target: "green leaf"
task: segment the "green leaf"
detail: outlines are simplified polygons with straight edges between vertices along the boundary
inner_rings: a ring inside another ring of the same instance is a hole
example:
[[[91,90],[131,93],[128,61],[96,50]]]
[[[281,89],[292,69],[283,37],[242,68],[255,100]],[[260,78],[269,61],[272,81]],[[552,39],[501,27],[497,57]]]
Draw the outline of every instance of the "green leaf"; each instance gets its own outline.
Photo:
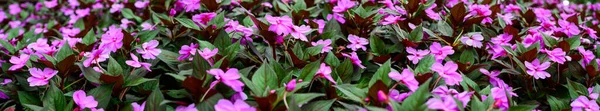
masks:
[[[145,82],[157,80],[155,79],[149,79],[141,77],[139,78],[138,78],[134,80],[130,81],[126,81],[124,85],[127,86],[136,86],[141,84]]]
[[[425,102],[431,95],[430,91],[429,93],[429,88],[431,80],[432,79],[428,79],[423,85],[419,85],[421,86],[412,94],[406,98],[402,104],[402,109],[409,111],[423,111],[427,109]]]
[[[374,36],[374,35],[369,38],[370,40],[369,39],[370,45],[370,49],[371,47],[372,52],[374,52],[374,55],[379,56],[388,54],[387,53],[387,51],[384,43],[378,36]]]
[[[480,99],[475,96],[472,96],[471,103],[471,110],[474,111],[485,111],[487,108]]]
[[[230,38],[228,33],[226,32],[224,31],[226,30],[221,30],[219,34],[215,40],[214,44],[217,48],[222,50],[223,49],[224,49],[232,44],[232,42]]]
[[[208,73],[206,71],[211,69],[211,67],[209,63],[198,53],[200,52],[196,52],[196,53],[193,57],[193,63],[192,61],[193,71],[193,75],[201,80],[205,80],[206,76],[208,76]]]
[[[438,29],[442,35],[447,36],[452,36],[454,31],[453,30],[449,24],[444,21],[440,21],[437,23]]]
[[[120,10],[123,16],[124,17],[128,19],[135,19],[137,21],[141,21],[141,18],[140,18],[134,14],[132,10],[128,8],[123,8]]]
[[[370,79],[368,87],[374,86],[372,85],[378,80],[383,80],[381,81],[387,85],[389,85],[391,83],[391,79],[388,76],[388,75],[391,71],[391,61],[389,60],[382,65],[379,68],[375,73],[371,79]]]
[[[552,47],[558,43],[556,39],[553,39],[555,38],[551,36],[544,33],[542,33],[543,37],[544,44],[548,47]]]
[[[295,3],[293,7],[294,7],[294,10],[298,11],[306,9],[307,7],[306,2],[305,4],[304,0],[295,0]]]
[[[200,30],[200,27],[196,24],[190,19],[186,18],[175,18],[175,20],[176,20],[182,25],[186,27],[191,29]]]
[[[516,106],[512,106],[507,110],[510,111],[530,111],[536,108],[538,106],[536,105],[520,105]]]
[[[312,80],[317,71],[320,67],[320,62],[313,62],[309,64],[304,67],[300,73],[299,79],[304,80]]]
[[[476,83],[468,77],[466,75],[462,74],[463,81],[460,82],[460,84],[463,88],[464,89],[466,90],[471,88],[475,90],[473,91],[479,92],[480,90],[480,88],[477,83]]]
[[[139,38],[141,43],[150,42],[148,41],[152,40],[159,34],[160,30],[145,30],[147,31],[142,31],[137,34],[137,38]]]
[[[579,95],[582,95],[587,96],[589,94],[587,88],[583,85],[579,83],[571,81],[572,80],[567,79],[567,84],[562,86],[565,86],[568,90],[569,94],[571,98],[571,99],[575,99],[579,97]]]
[[[305,52],[312,56],[316,55],[321,53],[323,45],[319,45],[315,46],[307,48]]]
[[[569,107],[569,104],[564,102],[560,100],[559,100],[553,96],[547,96],[547,100],[549,105],[551,109],[551,111],[559,111],[561,110]]]
[[[332,41],[336,41],[338,37],[339,37],[343,36],[340,24],[336,20],[332,19],[328,21],[325,26],[323,30],[324,33],[332,33],[332,36],[329,36],[332,38],[322,38],[325,39],[331,39]]]
[[[435,61],[435,59],[433,55],[429,55],[425,56],[423,59],[422,58],[419,62],[417,66],[414,71],[415,74],[423,74],[431,71],[431,69],[430,68]]]
[[[148,97],[147,101],[146,99],[146,104],[145,109],[149,109],[149,111],[164,111],[165,109],[165,107],[160,103],[164,101],[164,97],[157,83],[152,92]]]
[[[466,63],[475,63],[476,58],[478,58],[477,53],[474,49],[468,49],[464,50],[460,56],[459,62]]]
[[[95,43],[97,39],[96,36],[96,35],[93,29],[91,29],[91,30],[87,32],[87,33],[83,38],[81,43],[86,44],[84,45],[89,45]]]
[[[54,65],[58,64],[57,63],[56,59],[55,58],[51,56],[46,54],[42,54],[44,58],[50,62]]]
[[[12,54],[14,54],[16,50],[14,46],[7,41],[3,40],[0,40],[0,45],[1,45],[6,49]]]
[[[325,96],[325,94],[321,93],[296,93],[292,95],[294,96],[293,97],[296,103],[302,104],[307,103],[312,100],[318,97]]]
[[[252,77],[252,81],[255,86],[256,87],[264,92],[260,92],[257,94],[262,94],[265,92],[270,91],[270,90],[278,87],[278,80],[277,75],[270,65],[268,64],[262,64],[255,72],[253,76]],[[258,95],[261,96],[267,96],[265,95]]]
[[[578,48],[581,43],[580,36],[576,36],[566,39],[567,43],[569,43],[570,47],[571,50],[576,49]]]
[[[117,76],[122,74],[123,72],[123,70],[119,63],[112,57],[109,58],[108,68],[108,72],[107,74],[111,76]]]
[[[331,66],[337,67],[340,63],[339,59],[331,52],[328,52],[328,53],[325,59],[325,63]]]
[[[61,48],[56,54],[55,56],[57,61],[61,61],[65,59],[67,57],[73,54],[74,54],[72,48],[68,45],[70,44],[65,43]]]
[[[423,36],[423,27],[421,26],[419,26],[417,27],[410,32],[408,39],[414,42],[420,42],[422,40]]]
[[[514,50],[509,46],[501,46],[507,53],[511,55],[516,56],[516,52],[514,52]]]
[[[84,67],[83,64],[79,63],[75,63],[80,67],[80,69],[82,72],[85,78],[89,81],[95,83],[100,84],[100,83],[99,79],[101,74],[97,72],[93,69],[91,68],[93,67]]]
[[[221,12],[211,19],[211,21],[209,21],[207,25],[209,26],[214,25],[218,26],[216,27],[218,28],[216,29],[221,28],[227,23],[224,18],[225,18],[224,16],[225,12]]]
[[[252,92],[253,93],[258,95],[259,93],[262,97],[262,95],[264,91],[263,89],[260,89],[256,86],[255,86],[253,82],[248,79],[248,78],[243,75],[240,75],[241,77],[242,82],[244,82],[245,86],[249,88]]]
[[[49,85],[49,88],[45,95],[44,100],[43,98],[45,108],[54,109],[57,111],[61,111],[65,110],[66,106],[67,103],[65,98],[63,92],[54,85]]]
[[[347,97],[344,98],[346,98],[359,103],[364,103],[363,98],[367,98],[365,97],[367,96],[365,90],[360,89],[355,86],[348,84],[342,84],[344,85],[339,85],[333,86],[340,91]]]
[[[157,58],[167,64],[170,68],[174,69],[178,69],[177,66],[179,63],[180,65],[180,61],[176,59],[180,56],[178,53],[175,53],[171,51],[162,49],[161,49],[161,53],[157,56]]]
[[[335,99],[331,99],[333,100],[322,100],[310,103],[306,105],[303,105],[302,108],[303,111],[328,111],[331,107],[331,106],[335,101]]]
[[[93,96],[96,101],[98,101],[98,108],[102,108],[106,109],[107,108],[109,104],[108,104],[111,99],[111,95],[113,86],[112,84],[103,84],[105,85],[100,85],[100,86],[93,89],[89,91],[88,95],[89,95]]]
[[[19,36],[19,33],[21,29],[20,27],[18,28],[10,28],[12,29],[8,30],[8,34],[6,38],[6,40],[11,40],[16,37]]]
[[[39,111],[44,110],[44,108],[36,105],[28,104],[24,104],[22,105],[29,109],[33,111]]]
[[[337,67],[335,67],[336,72],[338,76],[342,79],[343,83],[345,81],[350,82],[352,78],[353,70],[354,70],[353,65],[351,61],[352,60],[346,59]]]
[[[18,99],[21,105],[22,104],[26,104],[37,105],[41,105],[41,102],[37,95],[33,95],[24,91],[18,91]]]
[[[232,45],[230,45],[224,50],[224,54],[223,55],[227,56],[227,57],[229,61],[233,61],[233,59],[235,59],[239,51],[242,47],[241,46],[240,41],[238,41]]]

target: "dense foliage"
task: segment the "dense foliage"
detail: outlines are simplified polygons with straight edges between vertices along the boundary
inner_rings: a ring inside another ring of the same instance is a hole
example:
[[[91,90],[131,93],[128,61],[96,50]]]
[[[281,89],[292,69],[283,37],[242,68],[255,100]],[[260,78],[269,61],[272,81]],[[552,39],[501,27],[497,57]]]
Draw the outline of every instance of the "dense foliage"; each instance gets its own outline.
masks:
[[[42,0],[35,2],[10,2],[0,7],[0,110],[47,110],[66,111],[97,110],[170,111],[251,111],[292,110],[318,111],[371,110],[417,111],[428,110],[463,111],[515,110],[520,111],[543,110],[577,110],[596,111],[600,110],[598,97],[600,93],[599,77],[600,51],[597,34],[599,30],[600,3],[579,4],[553,0],[283,0],[268,1],[261,0]]]

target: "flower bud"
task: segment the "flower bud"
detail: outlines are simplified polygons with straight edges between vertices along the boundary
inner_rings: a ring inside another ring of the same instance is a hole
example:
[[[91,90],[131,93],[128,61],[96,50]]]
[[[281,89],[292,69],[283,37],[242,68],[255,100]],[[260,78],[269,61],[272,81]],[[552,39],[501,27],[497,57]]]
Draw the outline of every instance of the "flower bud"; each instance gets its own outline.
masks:
[[[292,79],[285,87],[286,87],[286,91],[290,92],[294,90],[296,86],[296,82],[297,84],[296,79]]]

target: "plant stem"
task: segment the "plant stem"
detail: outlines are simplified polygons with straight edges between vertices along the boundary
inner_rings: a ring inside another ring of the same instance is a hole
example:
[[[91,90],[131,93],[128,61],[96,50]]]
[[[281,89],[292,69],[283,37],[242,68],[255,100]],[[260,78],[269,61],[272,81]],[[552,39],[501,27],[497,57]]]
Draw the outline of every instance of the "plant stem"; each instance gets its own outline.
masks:
[[[214,88],[214,85],[211,85],[208,90],[204,93],[200,101],[201,103],[203,101],[205,97],[208,93],[210,90]],[[215,84],[215,85],[219,83],[218,82],[216,83]]]
[[[62,88],[62,90],[64,90],[74,84],[86,78],[81,78],[68,85]]]
[[[432,88],[436,86],[437,86],[437,85],[441,79],[443,77],[439,76],[435,82]]]
[[[284,104],[287,110],[288,109],[289,111],[289,106],[287,102],[287,98],[286,100],[287,97],[287,93],[289,92],[285,91],[283,95]]]

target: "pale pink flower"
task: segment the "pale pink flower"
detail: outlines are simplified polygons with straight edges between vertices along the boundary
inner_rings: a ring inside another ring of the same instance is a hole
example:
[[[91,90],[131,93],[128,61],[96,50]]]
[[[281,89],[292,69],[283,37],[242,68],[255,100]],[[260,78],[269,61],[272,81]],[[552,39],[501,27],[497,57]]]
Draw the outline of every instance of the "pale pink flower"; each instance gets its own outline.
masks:
[[[30,57],[30,56],[25,54],[21,54],[19,57],[13,56],[10,58],[9,62],[13,64],[9,69],[10,71],[14,71],[20,69],[24,66],[25,66],[28,61]]]
[[[569,105],[571,106],[573,111],[599,111],[600,108],[596,101],[597,100],[592,99],[588,99],[588,98],[584,96],[580,96]]]
[[[135,5],[136,8],[141,9],[145,8],[147,6],[149,6],[147,5],[151,2],[149,1],[136,1],[134,5]]]
[[[392,79],[402,83],[408,87],[413,92],[417,90],[419,86],[419,82],[415,79],[414,75],[413,71],[412,73],[409,69],[403,69],[402,74],[399,73],[395,71],[392,71],[387,75]]]
[[[58,73],[58,71],[48,68],[44,68],[43,70],[36,68],[30,68],[29,71],[31,75],[27,80],[29,82],[29,86],[43,86],[48,84],[48,80],[49,80]]]
[[[187,106],[179,106],[174,110],[177,111],[198,111],[195,105],[196,104],[191,104]]]
[[[566,56],[566,52],[565,52],[560,48],[556,48],[552,50],[550,50],[544,49],[540,51],[543,52],[547,54],[549,59],[560,64],[565,64],[563,63],[567,61],[571,59],[570,58],[569,56]]]
[[[406,49],[407,53],[411,54],[412,55],[408,55],[407,58],[411,61],[412,61],[413,64],[417,64],[419,61],[420,60],[430,53],[430,51],[428,50],[417,50],[411,47],[407,47]]]
[[[113,52],[115,52],[123,46],[123,40],[124,34],[122,33],[122,29],[113,27],[110,27],[106,33],[102,35],[100,47],[105,48],[110,51]]]
[[[405,20],[405,18],[403,18],[400,16],[388,15],[390,16],[386,16],[382,21],[379,22],[383,25],[388,25],[397,23],[399,21]]]
[[[337,84],[337,82],[332,78],[331,73],[332,72],[331,68],[324,63],[323,62],[320,66],[320,67],[317,71],[315,75],[317,77],[324,78],[328,80],[334,84]]]
[[[456,72],[458,68],[458,65],[455,63],[451,61],[449,61],[444,65],[443,66],[441,62],[437,62],[435,63],[431,66],[431,70],[435,71],[436,72],[442,77],[443,77],[447,85],[458,85],[463,79],[462,80],[462,76],[460,73]]]
[[[185,10],[185,12],[192,12],[199,9],[201,7],[201,3],[199,2],[202,0],[179,0],[178,2],[182,4]]]
[[[291,34],[292,38],[299,39],[303,41],[308,42],[308,40],[305,34],[311,31],[311,28],[308,26],[304,25],[300,26],[296,26],[294,25],[291,32],[290,31],[290,36]]]
[[[321,52],[322,53],[330,52],[333,48],[330,46],[332,42],[330,39],[325,39],[327,40],[319,40],[316,42],[311,42],[311,45],[315,46],[322,45],[323,45]]]
[[[132,58],[132,60],[127,60],[124,62],[128,65],[136,68],[143,67],[149,71],[151,71],[150,66],[152,65],[149,63],[141,62],[139,61],[137,56],[133,54],[130,54],[130,55]]]
[[[124,5],[119,3],[116,3],[112,4],[110,9],[109,12],[111,13],[120,12],[121,9],[124,8]]]
[[[353,52],[349,54],[342,53],[342,55],[348,58],[352,61],[352,63],[358,66],[362,69],[365,69],[366,67],[362,65],[362,62],[359,58],[356,52]]]
[[[544,79],[551,76],[548,72],[544,71],[550,67],[550,62],[539,63],[541,62],[537,59],[536,59],[531,62],[525,61],[525,66],[526,66],[528,70],[526,71],[528,75],[530,75],[534,77],[536,79]]]
[[[142,58],[147,59],[155,59],[161,52],[161,50],[157,48],[156,48],[159,44],[160,43],[156,40],[152,40],[148,42],[142,44],[141,48],[138,48],[136,51],[140,54],[142,54]]]
[[[218,80],[211,83],[211,87],[215,87],[213,86],[217,84],[215,83],[221,82],[230,87],[235,91],[237,92],[241,92],[244,85],[239,79],[241,78],[239,74],[237,69],[233,68],[229,68],[225,73],[223,70],[219,69],[211,69],[206,72],[209,74],[214,75],[214,77]]]
[[[249,105],[242,100],[236,100],[235,103],[233,103],[230,101],[226,99],[220,99],[216,105],[215,103],[214,109],[215,107],[215,111],[256,111],[256,108],[253,107]]]
[[[78,90],[73,93],[73,101],[78,105],[80,110],[82,110],[86,108],[93,109],[98,105],[98,103],[94,98],[93,96],[86,96],[86,93],[82,90]]]
[[[270,15],[267,15],[265,16],[266,20],[272,25],[269,27],[269,31],[271,31],[275,32],[280,35],[286,35],[292,32],[294,26],[293,22],[291,18],[287,16],[278,17],[274,17]]]
[[[178,57],[178,60],[182,60],[187,59],[192,55],[195,55],[198,47],[199,47],[198,44],[191,43],[190,45],[183,45],[179,51],[180,57]],[[188,60],[192,60],[191,58]]]
[[[465,44],[465,45],[472,46],[478,48],[480,48],[482,46],[482,42],[480,42],[484,39],[482,35],[480,34],[474,34],[476,35],[468,36],[464,36],[460,38],[461,42]]]
[[[446,56],[454,54],[454,51],[451,46],[446,46],[442,47],[440,43],[436,42],[434,42],[430,47],[431,54],[434,54],[437,61],[438,60],[442,60],[447,57]]]
[[[110,51],[105,50],[101,49],[95,49],[97,50],[93,50],[90,52],[83,53],[86,58],[87,59],[83,61],[83,65],[86,67],[88,67],[92,64],[96,64],[107,60],[110,56]]]
[[[135,102],[131,104],[133,109],[133,111],[144,111],[146,103],[147,102],[143,102],[142,104],[135,103]]]
[[[336,13],[342,13],[351,8],[355,6],[356,4],[356,3],[350,0],[339,0],[338,2],[337,0],[337,5],[333,7],[332,11]]]
[[[350,34],[349,36],[348,34],[348,41],[351,43],[346,46],[354,51],[358,51],[356,50],[361,49],[365,51],[366,51],[366,46],[364,46],[369,44],[369,43],[368,39],[364,38],[361,38],[355,35]]]
[[[210,59],[218,53],[218,49],[216,48],[212,50],[211,50],[208,48],[204,48],[203,50],[199,51],[199,54],[206,60],[212,60]]]

